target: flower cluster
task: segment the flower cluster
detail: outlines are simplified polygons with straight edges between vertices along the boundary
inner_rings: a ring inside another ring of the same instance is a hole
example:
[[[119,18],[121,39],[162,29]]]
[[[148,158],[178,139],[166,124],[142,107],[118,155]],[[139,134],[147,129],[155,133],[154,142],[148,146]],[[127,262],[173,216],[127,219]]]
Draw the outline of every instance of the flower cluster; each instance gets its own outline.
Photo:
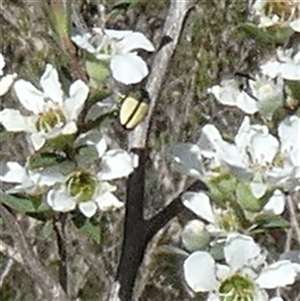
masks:
[[[224,248],[224,253],[226,265],[216,263],[213,257],[208,252],[202,251],[193,252],[184,262],[184,274],[188,285],[195,292],[208,292],[209,294],[207,301],[236,300],[243,300],[275,301],[277,297],[270,299],[265,290],[268,290],[293,284],[295,282],[297,274],[300,273],[300,264],[293,263],[287,260],[280,260],[269,265],[265,261],[265,255],[258,244],[257,245],[251,237],[234,233],[227,236]]]
[[[284,1],[264,0],[256,0],[252,8],[253,12],[255,16],[259,17],[259,27],[270,27],[275,25],[283,27],[284,26],[288,26],[292,28],[295,32],[300,32],[300,8],[299,1],[295,0]]]
[[[77,127],[76,122],[89,93],[89,89],[83,81],[79,80],[75,81],[71,86],[69,92],[69,97],[65,97],[60,84],[57,71],[52,65],[47,64],[46,69],[40,80],[40,84],[42,91],[39,90],[29,82],[22,79],[17,80],[14,85],[15,92],[22,106],[30,113],[23,116],[19,110],[7,108],[0,112],[0,121],[7,131],[16,132],[23,132],[30,133],[30,140],[35,150],[39,150],[45,143],[48,139],[52,139],[62,135],[70,135],[77,132]]]
[[[279,260],[275,261],[266,248],[262,249],[253,239],[257,233],[266,233],[271,229],[283,229],[290,226],[290,222],[281,216],[287,210],[286,199],[294,197],[295,202],[292,206],[298,206],[295,195],[299,193],[300,185],[300,117],[299,112],[300,96],[299,92],[300,82],[300,56],[299,45],[277,48],[271,56],[261,62],[257,74],[251,75],[238,72],[230,79],[226,79],[206,90],[222,105],[236,107],[248,115],[243,118],[235,137],[224,139],[218,127],[209,123],[203,126],[197,143],[179,143],[170,147],[171,163],[174,170],[201,180],[209,187],[209,191],[187,191],[181,195],[182,203],[199,218],[189,221],[183,229],[181,242],[184,250],[189,252],[183,266],[185,280],[192,293],[208,293],[207,301],[282,301],[280,288],[293,284],[299,279],[300,271],[299,251],[295,251],[298,257],[294,258],[278,254]],[[291,31],[299,32],[300,9],[298,1],[270,1],[255,1],[252,8],[255,22],[259,18],[257,30],[266,33],[268,27],[289,27]],[[218,263],[225,260],[226,265]]]
[[[41,91],[26,80],[18,79],[14,84],[13,88],[18,99],[27,112],[6,108],[0,112],[0,121],[7,131],[14,132],[24,132],[29,134],[29,141],[33,147],[34,153],[24,166],[12,160],[1,167],[0,181],[15,185],[5,192],[12,194],[22,194],[34,196],[45,195],[46,202],[54,211],[67,212],[74,210],[77,206],[86,217],[92,217],[98,208],[103,211],[119,208],[123,205],[113,193],[117,187],[107,182],[116,179],[126,177],[132,172],[137,163],[134,156],[119,148],[108,150],[107,139],[91,132],[82,134],[78,133],[78,122],[79,116],[83,109],[89,93],[89,87],[80,79],[71,84],[69,91],[69,96],[65,96],[59,79],[57,70],[48,63],[40,80]],[[82,158],[75,158],[74,163],[67,159],[66,150],[71,146],[75,147],[74,151],[76,152],[85,147],[91,147],[95,148],[94,160],[86,164],[82,164]],[[34,158],[40,154],[50,158],[49,149],[53,151],[52,157],[61,155],[61,159],[47,167],[47,162],[37,167],[31,165]]]

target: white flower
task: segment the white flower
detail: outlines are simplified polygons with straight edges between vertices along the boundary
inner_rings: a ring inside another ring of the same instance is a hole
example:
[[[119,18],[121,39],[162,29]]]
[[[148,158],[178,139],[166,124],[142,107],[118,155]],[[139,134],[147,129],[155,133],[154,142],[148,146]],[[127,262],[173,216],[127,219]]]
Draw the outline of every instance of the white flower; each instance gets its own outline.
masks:
[[[289,26],[295,31],[300,32],[299,15],[300,11],[299,0],[282,1],[278,2],[273,0],[256,0],[252,8],[252,12],[255,16],[259,16],[259,27],[268,27],[276,25],[281,26],[279,27]]]
[[[260,66],[260,68],[263,74],[272,78],[278,77],[279,76],[287,80],[300,81],[300,51],[294,53],[294,49],[288,49],[284,50],[278,47],[277,52],[277,60],[273,59],[268,61]]]
[[[93,28],[93,30],[97,35],[93,37],[91,33],[77,33],[72,36],[72,41],[80,47],[95,55],[99,60],[110,60],[110,67],[113,77],[118,81],[127,85],[134,84],[139,82],[148,75],[148,68],[145,62],[139,57],[135,51],[141,49],[151,52],[155,50],[153,45],[142,33],[125,30],[114,30],[106,29],[103,31],[99,28]],[[95,47],[93,44],[93,40],[96,45]]]
[[[209,141],[206,140],[202,143],[198,145],[190,143],[178,143],[174,145],[170,148],[169,160],[171,161],[172,167],[176,171],[186,175],[189,175],[198,179],[210,178],[219,175],[218,169],[220,166],[220,162],[215,154],[211,150],[208,146],[208,151],[206,151]]]
[[[106,151],[107,146],[104,137],[96,144],[89,140],[89,144],[95,145],[96,148],[101,159],[100,172],[89,170],[78,170],[66,176],[60,184],[55,186],[48,192],[47,199],[48,204],[56,211],[66,212],[74,210],[78,204],[79,209],[86,217],[90,217],[94,215],[98,208],[103,211],[120,208],[124,204],[118,200],[112,192],[116,190],[116,187],[111,185],[106,181],[128,176],[133,171],[135,164],[134,158],[124,150],[117,149]]]
[[[60,181],[64,178],[57,167],[48,168],[44,171],[39,170],[35,171],[30,170],[26,167],[21,166],[19,163],[12,161],[6,163],[6,166],[2,166],[0,169],[0,181],[8,183],[16,184],[14,187],[6,191],[8,193],[26,193],[33,194],[38,193],[40,188],[44,186],[51,186]]]
[[[3,56],[1,52],[0,55],[0,96],[2,96],[7,93],[13,82],[17,76],[17,73],[4,75],[3,68],[4,70],[5,65],[5,61]]]
[[[76,120],[83,107],[85,101],[89,92],[88,87],[80,80],[76,81],[71,85],[68,98],[65,98],[58,78],[58,74],[55,68],[51,65],[47,63],[46,69],[40,80],[40,84],[43,90],[41,91],[34,87],[31,83],[21,79],[16,81],[14,87],[17,96],[23,107],[34,114],[23,116],[19,110],[11,109],[5,109],[0,112],[0,121],[8,131],[17,132],[24,131],[30,133],[30,139],[35,150],[39,150],[45,143],[47,139],[55,138],[60,135],[67,135],[75,133],[77,130]]]
[[[248,114],[253,114],[259,111],[262,106],[271,102],[272,102],[273,107],[276,102],[282,103],[283,95],[282,89],[283,87],[283,82],[279,80],[275,81],[270,78],[266,77],[261,77],[257,76],[255,79],[245,78],[239,80],[247,82],[243,83],[233,79],[229,80],[223,80],[220,85],[216,85],[208,89],[208,92],[213,94],[219,102],[224,105],[233,106],[237,107],[243,111]]]
[[[292,177],[294,177],[295,167],[285,160],[278,166],[275,162],[280,152],[280,142],[271,134],[266,126],[256,125],[250,125],[250,121],[249,117],[245,117],[237,135],[236,135],[234,145],[223,140],[219,132],[215,126],[211,125],[204,126],[202,133],[206,141],[210,141],[211,148],[211,152],[215,154],[220,160],[224,164],[230,168],[239,176],[245,179],[250,179],[250,185],[253,196],[260,198],[264,195],[269,185],[281,182],[282,184]],[[281,148],[286,144],[282,141]]]
[[[220,85],[216,85],[208,89],[208,92],[213,94],[219,102],[224,105],[233,106],[237,107],[243,111],[248,114],[253,114],[258,111],[258,101],[243,90],[240,89],[238,83],[233,79],[229,80],[223,80]]]
[[[224,209],[218,208],[212,205],[210,200],[208,196],[203,192],[187,192],[182,195],[182,201],[184,205],[198,216],[208,222],[208,225],[206,225],[206,229],[213,235],[217,235],[219,236],[223,235],[227,236],[227,233],[234,232],[238,231],[241,226],[239,221],[234,211],[230,208]]]
[[[291,262],[287,260],[281,260],[268,266],[262,268],[265,258],[259,246],[255,243],[251,237],[238,234],[230,234],[227,239],[224,249],[225,258],[227,265],[217,264],[211,255],[206,252],[198,251],[191,254],[184,262],[184,274],[186,282],[194,292],[209,292],[208,301],[235,300],[269,301],[269,297],[265,289],[272,289],[288,285],[293,284],[297,275],[300,271],[300,265]],[[261,272],[257,273],[258,269]]]

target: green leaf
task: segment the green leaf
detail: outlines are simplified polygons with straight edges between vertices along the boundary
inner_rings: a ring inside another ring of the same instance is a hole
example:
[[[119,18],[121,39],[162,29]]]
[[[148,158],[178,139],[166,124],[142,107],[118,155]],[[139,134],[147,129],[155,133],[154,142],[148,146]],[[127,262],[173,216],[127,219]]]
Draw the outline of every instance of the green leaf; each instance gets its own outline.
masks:
[[[246,40],[250,38],[254,40],[260,45],[268,48],[271,49],[275,47],[274,40],[270,34],[264,29],[257,27],[255,24],[251,23],[243,23],[236,28],[233,33],[233,38],[237,38],[240,42]]]
[[[75,157],[77,164],[81,167],[88,166],[92,163],[99,159],[99,156],[95,146],[91,145],[86,146],[86,145],[82,146],[77,150],[76,159]]]
[[[163,254],[169,254],[174,255],[181,256],[185,258],[189,256],[189,253],[186,251],[178,247],[170,245],[161,245],[163,246],[159,246],[155,251],[155,253],[160,255]]]
[[[284,219],[280,216],[275,215],[270,213],[264,213],[259,215],[254,219],[252,223],[256,225],[254,229],[250,232],[257,233],[262,232],[267,229],[280,229],[289,228],[290,226],[289,222]]]
[[[80,228],[82,232],[86,234],[86,235],[98,244],[100,244],[102,239],[101,230],[101,229],[100,225],[96,225],[92,224],[90,220],[86,219],[86,220],[82,227]]]
[[[262,208],[263,204],[262,200],[255,198],[252,194],[249,184],[244,182],[239,182],[236,188],[236,196],[240,205],[246,210],[253,212],[259,212]]]
[[[285,80],[285,83],[290,90],[291,97],[293,97],[299,99],[300,99],[300,81]]]
[[[209,189],[210,194],[212,198],[213,199],[220,205],[224,204],[224,203],[233,198],[234,193],[236,188],[237,178],[233,175],[229,173],[227,173],[215,178],[208,183]]]
[[[214,245],[213,245],[210,250],[209,252],[215,260],[223,260],[224,258],[224,244],[226,243],[218,243]]]
[[[43,226],[42,229],[42,233],[45,238],[48,238],[49,237],[54,233],[54,229],[52,220],[48,220]]]
[[[91,85],[97,87],[102,84],[107,80],[110,75],[110,71],[108,63],[98,60],[92,59],[88,59],[86,62],[86,69],[88,74],[91,81]]]
[[[32,200],[28,199],[21,198],[9,195],[2,192],[0,192],[0,202],[4,204],[17,211],[18,212],[23,213],[36,212],[36,209]]]
[[[33,169],[31,170],[42,168],[54,166],[59,164],[65,160],[65,158],[56,154],[52,153],[36,153],[29,158],[29,169]]]
[[[1,131],[0,134],[0,144],[11,138],[16,133],[5,131]]]

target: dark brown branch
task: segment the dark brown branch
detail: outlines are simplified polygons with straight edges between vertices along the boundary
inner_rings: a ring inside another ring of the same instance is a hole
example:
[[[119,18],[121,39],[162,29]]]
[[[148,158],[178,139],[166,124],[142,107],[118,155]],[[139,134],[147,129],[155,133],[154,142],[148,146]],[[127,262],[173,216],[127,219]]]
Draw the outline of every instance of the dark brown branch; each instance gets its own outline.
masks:
[[[128,137],[130,149],[135,151],[139,155],[140,161],[138,168],[131,175],[127,184],[127,195],[124,233],[121,258],[118,268],[117,277],[118,285],[113,286],[119,288],[119,298],[123,301],[131,301],[135,281],[139,267],[143,259],[145,250],[149,241],[161,227],[162,227],[182,209],[180,198],[176,199],[169,206],[150,221],[145,221],[143,216],[144,206],[145,165],[146,157],[146,146],[151,116],[159,95],[160,90],[172,56],[176,48],[184,22],[187,12],[194,6],[195,1],[191,0],[181,1],[175,0],[171,0],[163,31],[163,36],[168,36],[172,42],[169,43],[163,47],[156,53],[152,67],[152,71],[149,77],[146,85],[146,89],[149,93],[150,99],[150,109],[147,118],[132,131]],[[115,301],[115,297],[109,299]],[[115,291],[112,295],[116,296]]]
[[[122,251],[117,273],[117,279],[120,284],[119,298],[123,301],[131,300],[132,293],[137,272],[143,258],[143,254],[146,247],[145,238],[145,221],[143,217],[144,188],[146,152],[145,150],[135,149],[134,151],[139,157],[139,165],[128,179],[127,188],[127,194],[125,218],[123,242]]]
[[[44,295],[45,300],[60,301],[70,301],[60,284],[55,281],[48,271],[45,266],[44,267],[32,250],[27,241],[19,223],[16,219],[4,205],[0,205],[1,214],[11,235],[15,248],[22,258],[25,269],[30,277],[36,282],[41,289]]]
[[[192,184],[184,191],[177,196],[172,202],[157,214],[149,220],[147,221],[146,230],[147,231],[146,238],[146,244],[148,244],[155,234],[162,228],[173,218],[178,215],[178,214],[187,208],[183,205],[181,197],[186,191],[198,191],[203,190],[207,191],[208,187],[201,181],[197,180]]]
[[[68,285],[67,264],[67,257],[66,242],[65,227],[66,219],[67,215],[63,214],[62,213],[59,217],[58,221],[54,223],[54,228],[57,238],[57,242],[59,257],[60,255],[59,269],[58,274],[59,272],[59,280],[60,284],[66,293],[67,291],[68,293]]]

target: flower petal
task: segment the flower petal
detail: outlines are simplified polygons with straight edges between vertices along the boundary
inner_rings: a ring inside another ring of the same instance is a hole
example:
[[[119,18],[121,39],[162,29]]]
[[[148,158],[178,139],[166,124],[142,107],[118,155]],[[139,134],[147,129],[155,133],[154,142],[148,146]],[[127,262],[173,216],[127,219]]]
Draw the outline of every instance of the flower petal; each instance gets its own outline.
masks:
[[[285,201],[284,194],[278,189],[276,189],[273,194],[272,196],[264,207],[264,211],[270,211],[277,215],[279,215],[283,213],[285,205]]]
[[[283,287],[294,283],[297,275],[300,271],[300,265],[291,262],[287,260],[281,260],[263,269],[261,273],[257,279],[256,278],[256,282],[260,287],[268,289],[273,289],[279,287]]]
[[[143,34],[139,32],[133,32],[132,34],[128,35],[118,43],[118,48],[120,51],[120,53],[128,53],[134,50],[142,49],[151,52],[153,52],[155,49],[151,41]]]
[[[253,114],[257,112],[259,108],[258,107],[258,101],[252,97],[250,97],[247,93],[242,91],[238,96],[237,99],[237,104],[236,102],[237,107],[247,114]]]
[[[71,40],[80,48],[85,50],[91,53],[95,53],[96,52],[96,48],[90,43],[91,35],[90,33],[82,33],[77,30],[74,30],[76,31],[72,32]]]
[[[290,26],[294,31],[299,32],[300,32],[300,20],[298,17],[297,19],[289,23]]]
[[[89,92],[89,88],[88,87],[83,81],[79,80],[76,80],[70,87],[69,96],[70,96],[65,102],[63,106],[64,110],[64,111],[70,120],[76,120],[81,111],[86,100]]]
[[[271,301],[285,301],[280,297],[275,297],[271,299],[269,300]]]
[[[12,109],[4,109],[4,110],[0,112],[0,121],[7,131],[15,132],[19,132],[23,131],[28,132],[35,132],[35,125],[36,117],[34,116],[22,116],[20,112],[16,110]]]
[[[1,166],[0,171],[0,180],[4,182],[13,183],[22,183],[26,177],[28,177],[26,170],[26,169],[17,162],[16,162],[11,161],[6,163],[6,168],[5,166]]]
[[[46,141],[45,137],[40,133],[34,133],[30,135],[30,140],[35,151],[39,150],[45,143]]]
[[[263,165],[267,165],[273,161],[279,149],[279,143],[277,139],[273,136],[271,134],[265,133],[257,133],[252,136],[251,143],[249,149],[253,163],[257,163]]]
[[[106,139],[105,138],[101,138],[97,144],[96,142],[96,146],[95,144],[99,157],[100,158],[102,158],[106,151],[107,147]]]
[[[112,193],[108,192],[105,192],[97,197],[96,200],[95,200],[98,206],[101,211],[105,211],[117,209],[122,208],[124,205],[124,203],[120,202],[117,197],[115,197]]]
[[[119,149],[114,149],[116,150],[111,150],[105,153],[102,158],[101,163],[101,171],[98,176],[101,180],[111,180],[119,178],[126,177],[133,171],[134,167],[133,157],[130,154],[123,150]]]
[[[48,192],[47,197],[47,203],[51,206],[54,211],[67,212],[74,210],[76,206],[76,201],[70,196],[59,186],[58,187],[54,187]]]
[[[300,147],[299,143],[295,143],[295,141],[297,141],[300,134],[300,118],[296,116],[292,116],[285,118],[280,124],[278,128],[278,133],[280,138],[281,144],[281,150],[285,156],[289,158],[294,166],[300,166]]]
[[[178,143],[172,146],[170,150],[170,154],[172,162],[172,166],[174,170],[183,174],[189,175],[194,177],[201,178],[203,169],[203,166],[201,160],[201,150],[198,145],[193,144],[189,143]]]
[[[267,190],[268,186],[261,180],[263,179],[255,179],[250,182],[250,187],[252,195],[256,198],[259,199],[264,196]]]
[[[285,63],[281,64],[279,69],[282,77],[285,79],[295,81],[299,81],[300,79],[300,66],[294,63]]]
[[[42,87],[45,94],[48,97],[54,102],[60,105],[61,107],[63,104],[63,93],[59,79],[57,70],[50,64],[47,64],[46,67],[45,71],[40,80],[41,87]]]
[[[96,213],[97,209],[97,205],[96,203],[92,201],[87,201],[89,202],[85,202],[81,203],[78,205],[79,209],[83,214],[84,215],[89,218],[93,216]]]
[[[29,111],[34,112],[32,113],[38,114],[44,111],[45,103],[44,99],[45,95],[30,83],[24,80],[21,79],[16,81],[14,85],[14,89],[19,100],[24,107],[25,108]]]
[[[105,29],[104,32],[110,39],[121,40],[129,36],[134,32],[130,30],[121,30]],[[93,30],[97,32],[99,32],[100,28],[94,28]]]
[[[190,288],[195,292],[209,292],[214,290],[218,286],[218,282],[216,278],[215,271],[215,262],[212,256],[206,252],[198,251],[193,253],[185,260],[184,265],[184,273],[185,279]]]
[[[69,135],[73,134],[77,132],[77,125],[74,121],[72,121],[68,123],[61,129],[61,133],[63,135]],[[56,133],[58,134],[54,136],[56,136],[60,134],[60,133]]]
[[[2,53],[0,53],[0,76],[4,75],[3,74],[3,69],[5,66],[5,62],[4,57]]]
[[[112,72],[114,79],[126,85],[139,83],[144,78],[148,75],[148,68],[146,63],[140,57],[133,53],[128,53],[126,54],[118,54],[113,56],[110,63],[110,68]]]
[[[230,267],[234,270],[238,270],[244,267],[251,266],[257,263],[260,263],[261,257],[261,250],[259,246],[255,243],[252,237],[244,235],[237,234],[229,234],[224,248],[224,254],[227,262]]]
[[[2,96],[7,93],[12,84],[15,79],[17,75],[18,74],[10,74],[3,76],[0,80],[0,96]]]
[[[204,193],[202,192],[197,193],[193,192],[187,192],[185,193],[184,193],[182,197],[181,196],[184,205],[200,217],[211,223],[215,223],[215,217],[210,201],[209,197]]]

